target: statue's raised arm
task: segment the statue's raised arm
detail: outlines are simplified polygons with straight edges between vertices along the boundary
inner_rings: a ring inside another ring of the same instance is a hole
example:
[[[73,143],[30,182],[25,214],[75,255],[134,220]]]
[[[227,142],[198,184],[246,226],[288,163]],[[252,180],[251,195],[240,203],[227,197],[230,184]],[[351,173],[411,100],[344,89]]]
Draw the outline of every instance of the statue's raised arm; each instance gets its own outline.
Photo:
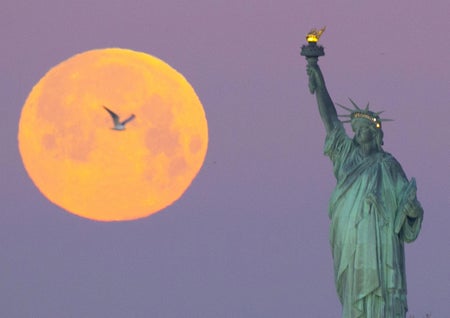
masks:
[[[311,93],[316,95],[319,111],[321,117],[328,134],[335,126],[339,121],[336,109],[326,87],[323,75],[317,62],[317,58],[307,58],[308,62],[307,69],[307,73],[309,77],[309,88]]]
[[[318,64],[318,57],[325,55],[323,47],[316,44],[326,28],[325,26],[321,29],[313,29],[306,35],[306,39],[309,45],[303,45],[301,49],[301,55],[306,57],[307,63],[307,73],[309,77],[309,88],[311,93],[316,95],[319,111],[327,133],[331,132],[339,121],[336,110],[327,90],[323,76],[323,75]]]

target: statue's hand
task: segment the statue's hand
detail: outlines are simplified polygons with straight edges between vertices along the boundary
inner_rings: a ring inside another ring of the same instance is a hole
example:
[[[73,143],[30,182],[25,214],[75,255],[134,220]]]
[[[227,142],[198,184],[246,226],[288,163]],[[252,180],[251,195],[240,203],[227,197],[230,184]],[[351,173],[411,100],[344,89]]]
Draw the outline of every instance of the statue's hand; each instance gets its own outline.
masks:
[[[323,82],[323,78],[320,69],[317,64],[312,64],[308,63],[307,68],[307,72],[309,79],[309,89],[312,95],[313,94],[314,94],[319,86],[321,86]]]
[[[405,213],[408,217],[412,218],[416,218],[422,215],[423,214],[423,210],[420,203],[417,199],[416,192],[416,183],[414,178],[412,178],[407,187],[405,190],[405,202],[403,205],[403,213]]]
[[[416,218],[420,216],[422,209],[420,204],[416,198],[409,200],[406,204],[404,210],[406,215],[411,218]]]

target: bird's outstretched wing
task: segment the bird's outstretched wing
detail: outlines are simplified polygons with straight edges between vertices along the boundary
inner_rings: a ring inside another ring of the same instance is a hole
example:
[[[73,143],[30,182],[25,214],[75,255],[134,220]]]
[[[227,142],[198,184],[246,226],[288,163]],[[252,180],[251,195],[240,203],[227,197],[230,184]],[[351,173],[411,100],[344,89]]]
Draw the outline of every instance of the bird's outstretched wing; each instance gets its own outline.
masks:
[[[135,118],[135,115],[133,114],[128,118],[126,119],[120,124],[124,125]]]
[[[109,109],[105,106],[103,106],[106,111],[108,111],[108,112],[111,116],[113,120],[114,124],[115,125],[116,125],[120,124],[119,120],[119,116],[115,113]]]

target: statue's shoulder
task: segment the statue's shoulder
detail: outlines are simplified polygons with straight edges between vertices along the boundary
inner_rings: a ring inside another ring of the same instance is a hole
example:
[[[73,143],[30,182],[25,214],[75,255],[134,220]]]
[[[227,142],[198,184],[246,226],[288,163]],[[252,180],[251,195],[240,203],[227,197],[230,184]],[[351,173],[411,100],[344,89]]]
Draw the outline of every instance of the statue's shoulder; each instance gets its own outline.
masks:
[[[328,156],[333,160],[340,158],[350,152],[352,144],[352,140],[348,137],[342,123],[338,122],[332,130],[328,132],[325,141],[324,150],[324,154]]]
[[[383,151],[381,151],[380,154],[381,160],[384,164],[391,165],[399,165],[398,161],[395,158],[391,153]]]
[[[403,169],[398,161],[393,155],[388,152],[382,151],[381,154],[381,160],[384,166],[392,173],[399,173],[403,175],[404,174]]]
[[[396,160],[394,156],[390,153],[383,150],[384,151],[380,151],[380,156],[381,156],[383,160],[389,161],[392,160]]]

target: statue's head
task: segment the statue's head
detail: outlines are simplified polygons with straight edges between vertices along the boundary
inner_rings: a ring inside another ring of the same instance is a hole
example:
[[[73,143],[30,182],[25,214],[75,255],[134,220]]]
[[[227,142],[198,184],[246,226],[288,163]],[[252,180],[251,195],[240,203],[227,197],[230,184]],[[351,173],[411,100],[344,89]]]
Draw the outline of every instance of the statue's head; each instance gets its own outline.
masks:
[[[378,151],[382,151],[383,139],[383,132],[381,126],[377,126],[371,121],[367,119],[363,118],[352,119],[351,123],[352,129],[355,134],[354,137],[354,141],[361,146],[365,146]]]
[[[378,151],[382,151],[383,140],[382,121],[390,121],[390,119],[382,119],[378,116],[383,112],[374,112],[369,109],[369,104],[363,109],[359,107],[356,103],[349,99],[353,105],[355,109],[351,109],[339,104],[336,104],[350,112],[350,114],[340,115],[342,117],[348,117],[349,119],[342,122],[350,122],[352,126],[352,129],[355,133],[354,141],[360,145],[367,145],[372,144]]]

